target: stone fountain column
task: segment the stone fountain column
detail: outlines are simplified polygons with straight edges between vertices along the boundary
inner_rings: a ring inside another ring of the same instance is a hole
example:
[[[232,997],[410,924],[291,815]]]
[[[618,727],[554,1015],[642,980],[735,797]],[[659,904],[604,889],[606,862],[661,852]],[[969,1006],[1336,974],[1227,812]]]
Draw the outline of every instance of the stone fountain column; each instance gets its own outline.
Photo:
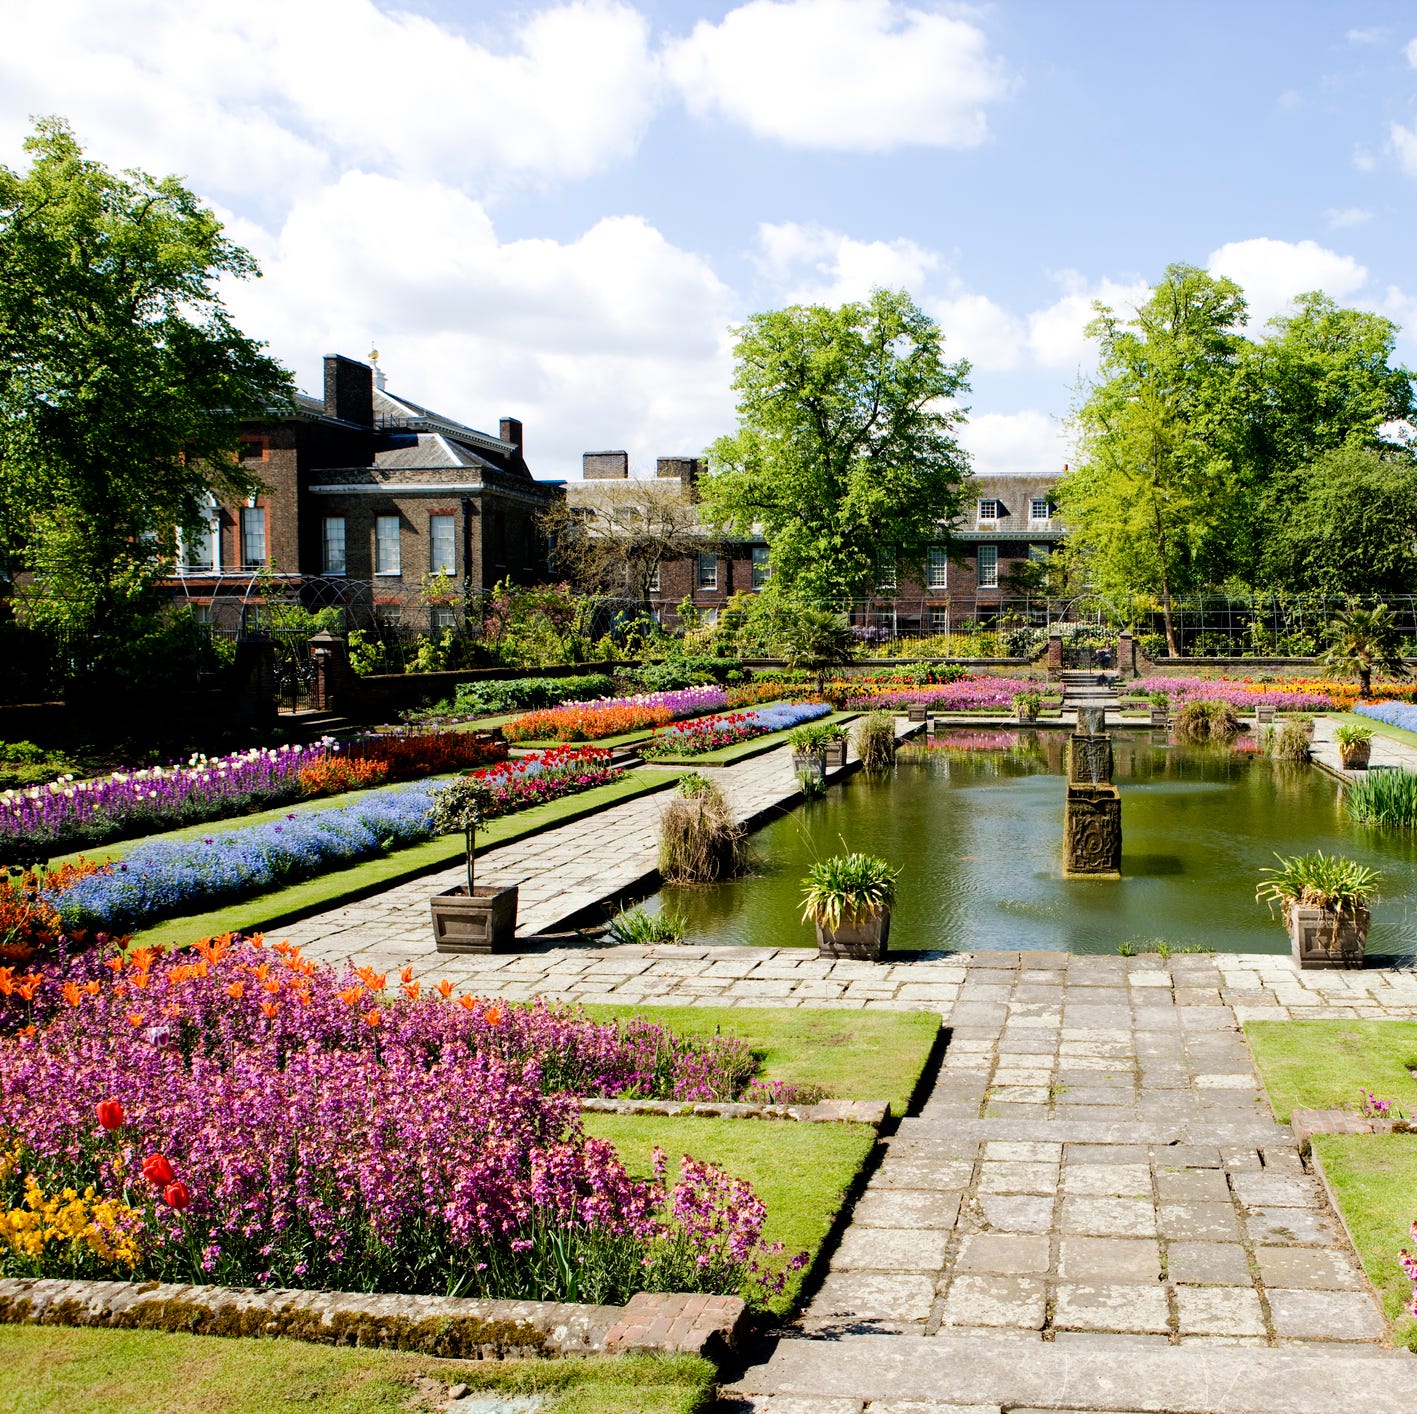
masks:
[[[1120,878],[1122,842],[1120,793],[1113,781],[1113,754],[1110,736],[1100,732],[1078,732],[1070,738],[1064,828],[1064,876]]]

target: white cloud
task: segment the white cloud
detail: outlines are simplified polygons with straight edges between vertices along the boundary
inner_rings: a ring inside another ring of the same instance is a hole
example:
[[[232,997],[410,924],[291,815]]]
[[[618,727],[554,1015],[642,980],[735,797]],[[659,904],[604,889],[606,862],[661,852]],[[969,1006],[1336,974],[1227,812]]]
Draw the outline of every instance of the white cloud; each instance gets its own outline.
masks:
[[[1257,336],[1271,318],[1288,312],[1296,295],[1318,289],[1341,301],[1367,283],[1368,271],[1356,260],[1323,247],[1311,240],[1292,242],[1262,237],[1225,244],[1211,254],[1207,265],[1212,274],[1227,276],[1242,286],[1249,306],[1250,332]]]
[[[1352,28],[1345,33],[1345,38],[1350,44],[1363,45],[1383,43],[1387,36],[1387,31],[1381,27]]]
[[[698,450],[732,425],[730,325],[737,311],[731,294],[702,257],[671,245],[657,229],[638,217],[607,217],[567,243],[543,239],[501,241],[485,209],[467,195],[430,181],[354,173],[299,200],[276,236],[238,229],[262,261],[265,278],[230,288],[228,298],[241,325],[294,365],[302,386],[318,388],[320,355],[333,350],[360,357],[376,343],[391,388],[476,426],[489,427],[505,412],[526,422],[529,461],[540,476],[578,475],[580,452],[598,446],[627,446],[640,466],[656,455]]]
[[[971,453],[973,470],[980,475],[1014,472],[1034,474],[1060,471],[1068,456],[1068,438],[1062,423],[1042,412],[1030,409],[1014,413],[987,413],[971,417],[960,431],[960,443]]]
[[[818,225],[789,222],[759,224],[753,263],[785,302],[836,304],[866,298],[874,288],[906,289],[917,296],[929,274],[942,266],[941,256],[907,239],[861,241]]]
[[[982,293],[963,293],[926,302],[926,308],[941,326],[945,336],[945,354],[950,359],[967,358],[975,370],[986,372],[1013,370],[1023,361],[1027,337],[1024,323]]]
[[[181,172],[212,197],[267,205],[351,167],[483,184],[583,177],[632,152],[660,99],[645,17],[620,0],[574,0],[532,13],[513,31],[483,35],[481,43],[421,15],[382,9],[371,0],[249,0],[235,7],[213,0],[132,0],[119,6],[86,0],[50,0],[10,9],[0,58],[0,124],[16,146],[32,112],[62,112],[97,158],[111,164]]]
[[[1339,229],[1354,227],[1365,223],[1372,219],[1372,212],[1363,208],[1349,207],[1347,208],[1329,208],[1325,214],[1326,220],[1330,228]]]
[[[1370,150],[1362,144],[1357,144],[1354,148],[1351,161],[1356,170],[1366,173],[1374,171],[1376,165],[1376,159]]]
[[[797,147],[855,151],[882,151],[909,145],[963,148],[978,146],[987,136],[987,107],[1007,97],[1015,87],[999,60],[990,55],[986,34],[967,20],[887,0],[753,0],[729,12],[719,24],[701,20],[687,38],[667,46],[666,69],[692,113],[719,114],[757,134]]]
[[[1413,38],[1405,47],[1404,52],[1409,62],[1413,67],[1417,67],[1417,38]]]
[[[1417,123],[1410,127],[1405,127],[1396,122],[1389,125],[1389,146],[1406,174],[1417,178]]]
[[[1099,302],[1112,308],[1124,321],[1131,318],[1150,293],[1150,285],[1139,279],[1122,282],[1107,278],[1091,283],[1079,272],[1069,270],[1054,275],[1065,292],[1059,300],[1028,315],[1028,344],[1034,358],[1047,367],[1072,371],[1096,362],[1096,345],[1086,334],[1087,325],[1096,317],[1095,303]]]

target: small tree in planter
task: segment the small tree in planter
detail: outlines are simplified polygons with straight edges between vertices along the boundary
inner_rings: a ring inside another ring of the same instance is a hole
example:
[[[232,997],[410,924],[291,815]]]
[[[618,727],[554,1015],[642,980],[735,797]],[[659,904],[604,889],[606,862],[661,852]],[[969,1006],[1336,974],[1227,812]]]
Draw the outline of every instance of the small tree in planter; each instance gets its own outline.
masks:
[[[1329,968],[1362,965],[1369,926],[1371,904],[1378,902],[1382,874],[1355,861],[1318,852],[1291,857],[1277,856],[1280,865],[1260,871],[1266,876],[1257,887],[1256,898],[1273,909],[1278,903],[1290,934],[1293,953],[1301,968]]]
[[[1372,729],[1359,723],[1343,723],[1336,728],[1334,734],[1343,768],[1350,770],[1364,770],[1369,766],[1373,733]]]
[[[854,852],[821,860],[812,866],[804,880],[803,921],[814,921],[820,955],[878,961],[885,954],[898,872],[880,857]]]
[[[461,776],[434,793],[431,821],[438,833],[464,833],[466,844],[466,888],[450,889],[434,897],[431,904],[435,942],[438,952],[481,953],[507,950],[514,944],[518,895],[517,885],[502,889],[475,886],[475,852],[477,828],[493,817],[495,801],[492,793],[476,775]]]
[[[1040,693],[1029,691],[1015,693],[1012,699],[1012,703],[1018,723],[1024,724],[1036,722],[1042,705],[1042,697]]]

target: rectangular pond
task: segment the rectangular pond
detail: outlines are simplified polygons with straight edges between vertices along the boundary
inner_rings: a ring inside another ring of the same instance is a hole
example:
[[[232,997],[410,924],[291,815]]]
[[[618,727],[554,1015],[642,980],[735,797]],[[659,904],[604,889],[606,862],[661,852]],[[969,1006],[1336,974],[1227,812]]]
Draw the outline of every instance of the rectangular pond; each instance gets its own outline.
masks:
[[[670,909],[687,920],[687,942],[708,945],[816,946],[812,927],[800,921],[801,880],[813,860],[847,849],[879,854],[900,868],[890,950],[1053,950],[1111,954],[1123,945],[1282,954],[1290,948],[1283,924],[1253,897],[1261,868],[1286,855],[1321,849],[1373,864],[1384,872],[1383,902],[1374,910],[1369,955],[1412,956],[1417,926],[1409,901],[1417,874],[1417,843],[1411,833],[1357,825],[1342,814],[1339,783],[1318,768],[1277,762],[1253,751],[1244,737],[1236,747],[1179,745],[1159,731],[1114,732],[1115,776],[1122,796],[1123,856],[1121,880],[1064,879],[1061,868],[1066,732],[1023,729],[947,732],[936,745],[903,747],[891,774],[875,781],[859,773],[759,829],[750,839],[753,873],[720,885],[663,888],[649,906]]]

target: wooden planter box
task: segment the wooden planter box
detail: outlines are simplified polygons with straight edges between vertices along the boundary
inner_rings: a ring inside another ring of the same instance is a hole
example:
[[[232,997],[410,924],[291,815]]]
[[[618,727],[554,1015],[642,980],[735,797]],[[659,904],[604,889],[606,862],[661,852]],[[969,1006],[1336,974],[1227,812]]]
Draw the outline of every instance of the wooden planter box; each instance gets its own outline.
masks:
[[[843,739],[838,741],[830,743],[824,748],[823,762],[825,770],[838,770],[844,768],[846,764],[847,742]]]
[[[820,923],[816,925],[818,956],[823,957],[878,961],[884,959],[890,931],[891,909],[887,908],[879,912],[867,914],[856,918],[844,918],[836,929],[829,928]]]
[[[911,704],[907,708],[908,721],[912,723],[922,723],[927,722],[929,715],[929,708],[923,704]]]
[[[468,897],[465,887],[448,890],[434,896],[431,901],[431,912],[436,950],[443,953],[482,954],[510,951],[514,949],[519,887],[500,888],[477,886],[474,896]]]
[[[1292,904],[1285,907],[1285,919],[1290,935],[1293,954],[1301,969],[1349,968],[1362,966],[1371,913],[1365,907],[1354,914],[1337,915],[1330,909]]]
[[[819,781],[824,781],[826,768],[824,755],[815,753],[807,754],[793,754],[792,759],[793,772],[795,777],[800,777],[804,775],[812,777]]]
[[[1371,741],[1366,741],[1344,746],[1341,742],[1338,747],[1341,763],[1344,769],[1353,770],[1366,770],[1369,764],[1371,753]]]

